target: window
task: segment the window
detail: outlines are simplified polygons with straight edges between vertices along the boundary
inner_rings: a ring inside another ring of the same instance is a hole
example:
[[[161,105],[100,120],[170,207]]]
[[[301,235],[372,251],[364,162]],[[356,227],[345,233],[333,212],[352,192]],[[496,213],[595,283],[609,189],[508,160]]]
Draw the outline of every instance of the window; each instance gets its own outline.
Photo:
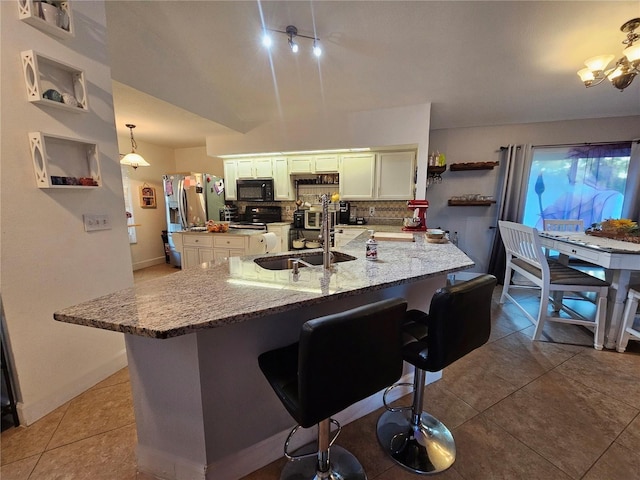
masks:
[[[631,142],[612,144],[598,144],[583,146],[557,147],[534,147],[531,167],[528,178],[523,220],[524,224],[542,230],[543,219],[582,219],[586,228],[608,218],[621,218],[629,169],[631,150]]]

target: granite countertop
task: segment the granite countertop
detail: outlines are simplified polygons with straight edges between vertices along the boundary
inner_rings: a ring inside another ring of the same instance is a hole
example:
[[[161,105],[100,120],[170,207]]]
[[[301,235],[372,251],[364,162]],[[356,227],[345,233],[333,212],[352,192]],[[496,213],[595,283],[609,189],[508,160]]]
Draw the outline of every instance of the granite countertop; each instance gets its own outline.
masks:
[[[253,260],[259,257],[289,257],[298,255],[294,252],[230,258],[222,263],[211,262],[162,277],[67,308],[54,313],[54,320],[153,338],[167,338],[192,333],[198,330],[221,327],[255,318],[419,280],[445,273],[471,268],[475,263],[453,244],[431,244],[424,241],[424,235],[415,234],[415,242],[378,242],[378,261],[365,260],[365,242],[369,234],[365,232],[345,246],[335,250],[355,256],[356,260],[333,264],[331,270],[324,270],[322,266],[301,268],[297,277],[289,270],[267,270],[257,265]],[[309,249],[305,253],[320,253],[322,249]]]

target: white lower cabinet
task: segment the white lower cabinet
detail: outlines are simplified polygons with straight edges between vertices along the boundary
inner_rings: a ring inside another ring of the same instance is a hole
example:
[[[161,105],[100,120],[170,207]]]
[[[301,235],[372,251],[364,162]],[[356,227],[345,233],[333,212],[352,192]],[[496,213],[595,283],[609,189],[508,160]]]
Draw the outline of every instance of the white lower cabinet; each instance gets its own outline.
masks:
[[[252,253],[249,248],[250,242],[250,235],[234,234],[190,233],[174,234],[182,236],[182,248],[181,252],[182,260],[182,269],[190,268],[206,262],[215,261],[223,261],[231,257],[248,255]],[[179,242],[175,242],[178,248]]]

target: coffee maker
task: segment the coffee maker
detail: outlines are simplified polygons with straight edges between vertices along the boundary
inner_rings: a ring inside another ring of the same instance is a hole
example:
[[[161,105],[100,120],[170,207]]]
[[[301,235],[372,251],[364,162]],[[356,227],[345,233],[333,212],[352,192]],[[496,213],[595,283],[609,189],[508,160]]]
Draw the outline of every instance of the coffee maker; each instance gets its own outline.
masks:
[[[345,201],[340,201],[339,206],[338,223],[346,225],[350,223],[350,203]]]

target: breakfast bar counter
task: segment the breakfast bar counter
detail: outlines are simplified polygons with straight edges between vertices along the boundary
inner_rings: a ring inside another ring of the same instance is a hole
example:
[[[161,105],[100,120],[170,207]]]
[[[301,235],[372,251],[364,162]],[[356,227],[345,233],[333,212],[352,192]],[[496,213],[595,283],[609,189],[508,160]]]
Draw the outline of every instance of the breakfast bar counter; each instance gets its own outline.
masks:
[[[265,269],[253,261],[259,256],[232,257],[223,262],[210,262],[64,309],[53,315],[59,321],[124,333],[134,401],[138,441],[138,470],[163,478],[231,479],[240,477],[282,456],[282,445],[293,422],[260,373],[256,358],[262,352],[297,341],[300,327],[306,320],[391,297],[404,297],[411,308],[428,309],[433,292],[446,284],[446,274],[470,268],[474,263],[453,244],[429,244],[417,233],[414,242],[379,242],[378,261],[367,261],[364,256],[366,233],[337,251],[353,256],[354,260],[335,263],[329,268],[303,266],[298,271]],[[346,424],[380,407],[381,401],[379,394],[355,405],[336,418]],[[266,257],[297,257],[296,251]],[[319,249],[303,253],[322,253]]]

